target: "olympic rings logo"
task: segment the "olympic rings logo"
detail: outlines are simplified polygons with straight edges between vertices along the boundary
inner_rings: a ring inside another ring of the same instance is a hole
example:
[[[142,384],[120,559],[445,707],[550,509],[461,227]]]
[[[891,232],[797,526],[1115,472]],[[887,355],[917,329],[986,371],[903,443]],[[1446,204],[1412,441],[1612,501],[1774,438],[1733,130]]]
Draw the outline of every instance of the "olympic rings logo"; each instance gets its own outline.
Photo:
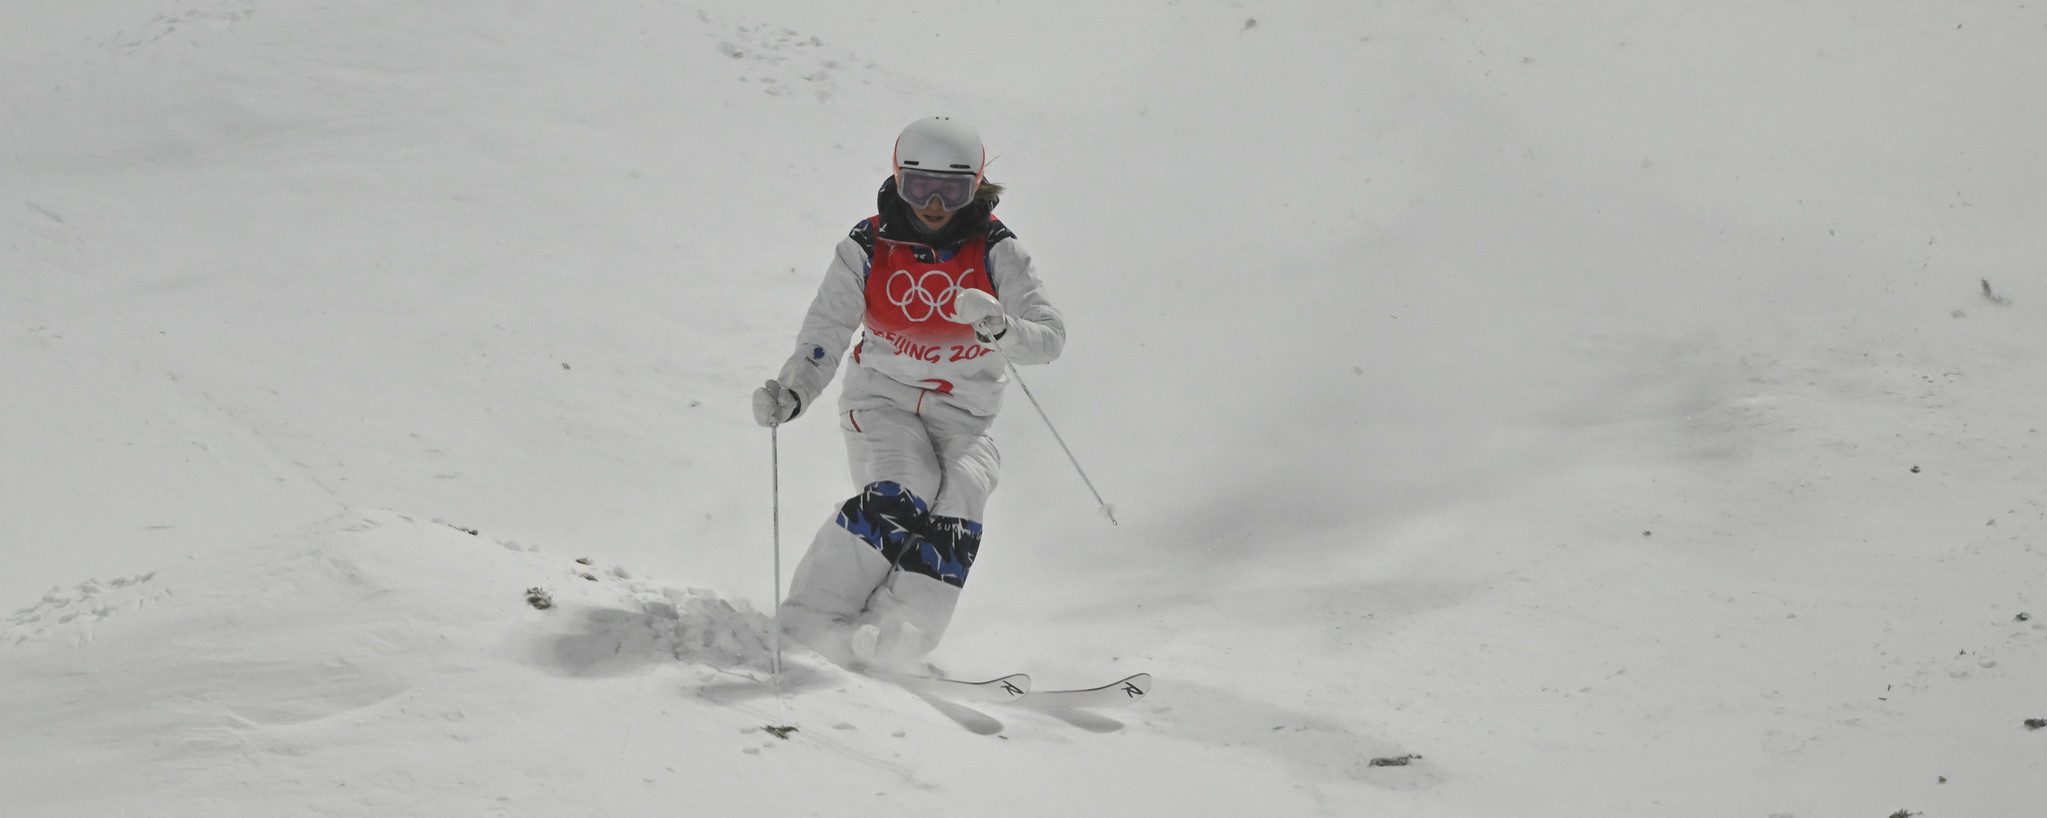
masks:
[[[890,302],[901,310],[905,318],[914,323],[924,323],[935,317],[945,317],[958,294],[963,288],[943,270],[933,269],[915,275],[906,270],[899,269],[891,273],[885,285],[885,293]],[[968,269],[964,274],[971,274],[974,270]]]

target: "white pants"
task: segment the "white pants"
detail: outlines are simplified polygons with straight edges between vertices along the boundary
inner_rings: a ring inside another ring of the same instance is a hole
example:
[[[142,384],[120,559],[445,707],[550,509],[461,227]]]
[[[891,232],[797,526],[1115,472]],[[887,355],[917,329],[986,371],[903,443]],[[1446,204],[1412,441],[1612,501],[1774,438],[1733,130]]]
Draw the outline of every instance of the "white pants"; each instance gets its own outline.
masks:
[[[838,418],[846,437],[850,470],[860,492],[841,505],[820,529],[796,569],[779,617],[785,631],[835,662],[868,661],[908,667],[935,648],[946,629],[979,546],[982,515],[999,473],[1000,455],[986,432],[993,418],[970,414],[942,393],[906,386],[857,365],[848,371]],[[850,641],[869,624],[868,643],[855,647]]]

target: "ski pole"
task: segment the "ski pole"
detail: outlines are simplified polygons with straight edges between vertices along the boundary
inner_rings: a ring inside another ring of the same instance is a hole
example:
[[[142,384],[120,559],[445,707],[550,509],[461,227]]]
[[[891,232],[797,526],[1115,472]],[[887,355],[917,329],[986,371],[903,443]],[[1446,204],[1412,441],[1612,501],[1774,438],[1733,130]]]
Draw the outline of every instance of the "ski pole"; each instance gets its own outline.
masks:
[[[771,642],[773,653],[771,669],[775,685],[779,691],[781,681],[782,653],[780,634],[779,615],[781,604],[781,562],[779,488],[779,441],[778,426],[770,426],[771,452],[772,518],[772,535],[774,582],[773,598],[775,607],[771,617]]]
[[[1081,478],[1100,506],[1100,513],[1114,525],[1120,525],[1116,519],[1114,506],[1106,502],[1087,475],[1075,456],[1060,434],[1039,402],[1021,377],[1014,364],[1004,360],[1011,376],[1022,389],[1027,398],[1050,431]]]

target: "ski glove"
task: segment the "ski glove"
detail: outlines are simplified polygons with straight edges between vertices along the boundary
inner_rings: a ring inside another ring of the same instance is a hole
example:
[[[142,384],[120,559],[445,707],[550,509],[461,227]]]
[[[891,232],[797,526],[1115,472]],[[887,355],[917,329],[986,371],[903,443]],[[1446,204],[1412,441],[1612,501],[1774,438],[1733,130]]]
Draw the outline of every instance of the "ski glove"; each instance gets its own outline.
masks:
[[[978,289],[962,289],[955,298],[953,320],[958,323],[971,324],[982,342],[991,342],[1001,337],[1008,328],[1008,320],[1001,305],[994,296]]]
[[[802,399],[794,392],[780,385],[776,380],[770,379],[753,393],[752,404],[754,418],[759,425],[766,427],[777,426],[796,417],[802,410]]]

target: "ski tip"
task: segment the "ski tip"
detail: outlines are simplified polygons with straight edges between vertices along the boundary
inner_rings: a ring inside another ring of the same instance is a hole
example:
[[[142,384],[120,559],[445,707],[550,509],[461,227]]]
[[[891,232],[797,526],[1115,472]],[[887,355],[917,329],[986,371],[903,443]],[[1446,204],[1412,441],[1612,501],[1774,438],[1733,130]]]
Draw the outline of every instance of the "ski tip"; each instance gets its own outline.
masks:
[[[1152,676],[1148,673],[1138,673],[1098,687],[1035,691],[1018,701],[1022,706],[1049,711],[1064,711],[1122,707],[1142,700],[1152,688]]]
[[[913,689],[949,698],[960,698],[973,701],[1009,702],[1022,699],[1030,693],[1032,681],[1028,674],[1017,673],[981,681],[971,681],[940,676],[907,674],[885,670],[871,670],[868,675]]]
[[[1031,676],[1024,673],[1017,673],[988,681],[981,685],[1002,689],[1017,698],[1021,698],[1030,692],[1032,684]]]

